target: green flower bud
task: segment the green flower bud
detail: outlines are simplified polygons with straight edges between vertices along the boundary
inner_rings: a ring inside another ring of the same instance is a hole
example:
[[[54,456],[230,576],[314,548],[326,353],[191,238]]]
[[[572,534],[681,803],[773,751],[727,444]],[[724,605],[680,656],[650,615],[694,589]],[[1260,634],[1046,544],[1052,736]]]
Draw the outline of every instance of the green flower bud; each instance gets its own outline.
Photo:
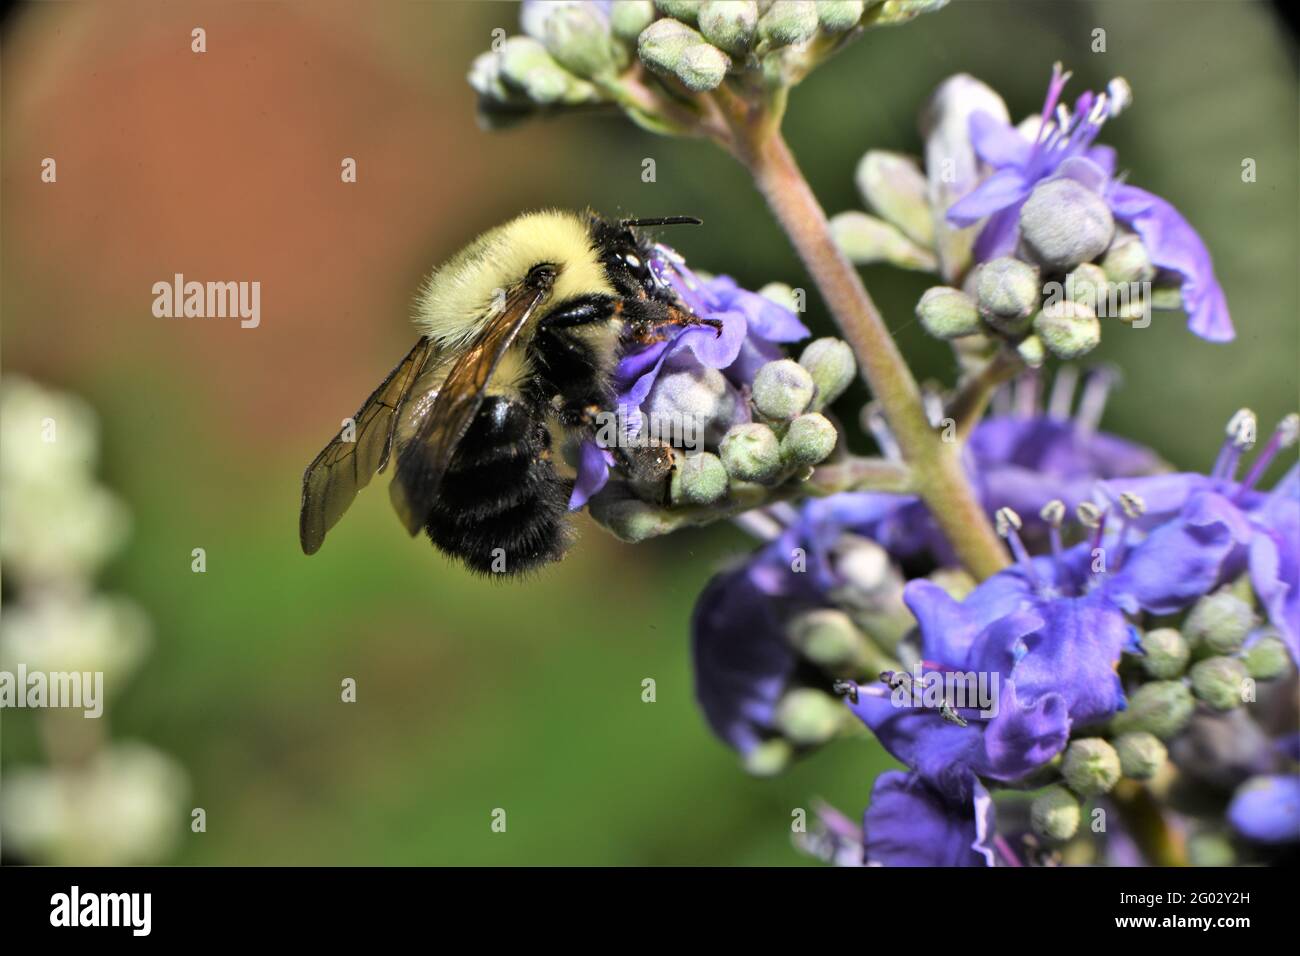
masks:
[[[780,443],[781,459],[789,466],[806,466],[815,465],[825,460],[834,450],[838,437],[835,426],[820,413],[808,413],[796,417],[790,424]]]
[[[654,3],[650,0],[613,0],[610,11],[610,21],[612,33],[620,39],[628,43],[634,43],[638,37],[655,19]]]
[[[617,68],[607,22],[586,5],[562,7],[554,11],[545,23],[545,46],[558,63],[573,74],[583,77],[596,77],[611,73]]]
[[[1127,709],[1116,714],[1112,721],[1114,731],[1121,734],[1137,731],[1150,732],[1162,740],[1168,740],[1179,733],[1186,725],[1195,711],[1195,702],[1190,691],[1180,680],[1150,682],[1141,686],[1130,696]]]
[[[1017,344],[1016,350],[1022,360],[1030,368],[1040,368],[1046,360],[1046,351],[1041,340],[1036,336],[1030,335]]]
[[[532,101],[544,105],[560,103],[571,105],[599,99],[594,87],[565,70],[555,61],[540,42],[528,36],[512,36],[505,41],[500,52],[500,71],[504,78],[526,93]]]
[[[1092,309],[1083,304],[1066,300],[1047,303],[1033,320],[1033,329],[1049,352],[1064,360],[1073,360],[1081,357],[1096,348],[1100,341],[1101,332],[1100,323]]]
[[[1035,797],[1030,806],[1030,822],[1033,832],[1044,839],[1055,842],[1063,842],[1072,838],[1077,831],[1081,816],[1081,806],[1075,795],[1062,785],[1051,785]]]
[[[836,244],[853,263],[860,265],[886,262],[899,267],[922,271],[933,271],[938,265],[933,252],[912,241],[898,228],[880,219],[859,211],[849,211],[835,215],[829,222],[832,237]]]
[[[846,711],[841,701],[821,691],[809,688],[798,688],[788,692],[778,703],[774,715],[774,723],[784,737],[797,745],[809,746],[822,743],[830,739],[839,729]]]
[[[758,294],[792,312],[797,313],[801,311],[799,303],[792,288],[788,284],[780,282],[770,282],[760,288]]]
[[[1122,773],[1126,777],[1139,780],[1151,779],[1164,764],[1167,758],[1167,751],[1163,743],[1150,732],[1133,732],[1122,735],[1115,740],[1114,745],[1119,756]]]
[[[872,26],[894,25],[904,23],[924,13],[937,11],[948,4],[949,0],[885,0],[874,5],[866,12],[865,24]]]
[[[771,777],[785,770],[793,759],[794,752],[789,742],[780,738],[773,738],[756,745],[744,758],[744,767],[747,772],[757,777]]]
[[[1190,639],[1216,653],[1227,654],[1239,650],[1255,624],[1254,612],[1250,605],[1237,596],[1227,591],[1220,591],[1202,598],[1194,605],[1185,622],[1184,629]]]
[[[1174,284],[1172,285],[1154,285],[1151,290],[1150,300],[1151,308],[1156,311],[1172,311],[1181,310],[1183,306],[1181,289],[1181,285]]]
[[[1068,300],[1085,305],[1095,313],[1098,311],[1098,303],[1108,301],[1108,284],[1106,275],[1100,267],[1092,263],[1083,263],[1065,276],[1063,293]]]
[[[1114,231],[1114,219],[1104,198],[1072,178],[1059,178],[1045,181],[1036,186],[1022,207],[1019,220],[1022,240],[1037,261],[1056,271],[1068,271],[1081,263],[1093,260],[1109,247]]]
[[[673,74],[692,91],[701,92],[714,89],[723,81],[731,62],[725,54],[705,41],[699,33],[675,19],[660,19],[651,24],[638,38],[638,55],[647,66],[659,72]]]
[[[700,452],[680,459],[671,479],[670,489],[671,499],[674,504],[706,506],[714,503],[725,497],[728,487],[727,473],[720,459],[714,453]]]
[[[1101,266],[1108,280],[1115,283],[1145,282],[1154,278],[1156,271],[1151,262],[1147,251],[1141,239],[1135,234],[1128,232],[1117,233],[1102,259]]]
[[[1249,676],[1246,665],[1236,658],[1216,656],[1204,659],[1193,666],[1190,671],[1192,689],[1196,696],[1213,708],[1220,711],[1230,710],[1242,703],[1243,683]]]
[[[749,0],[709,0],[700,7],[698,18],[698,26],[704,37],[715,46],[735,56],[743,56],[749,49],[756,33],[758,18],[758,4]]]
[[[810,408],[815,411],[828,407],[846,391],[856,375],[856,362],[851,347],[842,340],[828,337],[815,340],[806,347],[798,361],[811,375],[816,391]]]
[[[589,504],[589,512],[595,520],[621,540],[632,543],[637,543],[675,530],[677,523],[663,510],[634,497],[609,494],[607,485],[606,491],[592,498]]]
[[[867,204],[879,215],[900,229],[911,239],[925,248],[933,247],[935,241],[934,220],[928,197],[928,182],[917,161],[906,155],[880,150],[871,150],[862,157],[856,169],[855,180],[859,190]]]
[[[1121,775],[1120,757],[1110,743],[1100,738],[1085,738],[1072,741],[1066,750],[1061,768],[1062,774],[1070,788],[1082,796],[1090,796],[1109,792],[1118,781]]]
[[[826,669],[831,671],[855,664],[862,660],[866,641],[847,614],[837,609],[824,608],[806,612],[795,617],[788,624],[786,634],[791,643],[805,658]]]
[[[655,5],[664,15],[686,23],[695,23],[699,11],[703,4],[701,0],[654,0]]]
[[[485,52],[478,55],[472,63],[467,79],[472,88],[481,95],[496,100],[504,102],[510,98],[511,92],[502,82],[500,68],[501,57],[495,52]]]
[[[782,472],[779,442],[774,432],[768,426],[756,423],[738,425],[729,430],[721,442],[720,457],[730,478],[742,481],[766,484],[776,480]]]
[[[950,339],[973,334],[980,331],[982,327],[975,301],[969,296],[957,289],[938,285],[926,290],[916,306],[916,316],[929,334],[940,339]]]
[[[1186,641],[1178,630],[1170,628],[1160,628],[1145,632],[1140,639],[1140,645],[1144,653],[1142,664],[1146,672],[1153,677],[1165,680],[1176,678],[1184,672],[1190,657],[1190,649]]]
[[[976,293],[980,313],[991,326],[1004,333],[1014,335],[1026,331],[1031,317],[1038,308],[1041,298],[1041,283],[1038,271],[1034,266],[1012,257],[1003,257],[989,261],[981,266],[976,277]]]
[[[1262,634],[1245,651],[1244,662],[1251,677],[1264,680],[1276,678],[1286,673],[1290,665],[1289,653],[1283,641],[1273,634]]]
[[[818,17],[822,27],[827,33],[841,33],[853,28],[861,20],[865,7],[864,0],[820,0],[817,4]]]
[[[760,36],[776,46],[794,45],[814,37],[818,28],[818,14],[816,0],[774,0],[759,20],[758,29]]]
[[[1230,839],[1219,833],[1199,833],[1189,837],[1187,844],[1189,865],[1200,867],[1227,867],[1236,865],[1237,860],[1236,852]]]
[[[752,385],[752,402],[759,413],[769,420],[778,421],[788,421],[807,409],[814,396],[815,384],[810,373],[802,366],[789,358],[766,363],[756,372]]]

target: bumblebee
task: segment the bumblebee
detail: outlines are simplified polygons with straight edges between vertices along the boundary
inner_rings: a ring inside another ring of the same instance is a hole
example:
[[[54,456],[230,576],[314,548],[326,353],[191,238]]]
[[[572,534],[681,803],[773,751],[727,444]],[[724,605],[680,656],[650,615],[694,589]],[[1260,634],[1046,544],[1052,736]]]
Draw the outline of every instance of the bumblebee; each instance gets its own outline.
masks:
[[[395,460],[389,495],[399,518],[411,536],[424,529],[435,546],[476,572],[518,574],[561,558],[573,538],[566,512],[573,481],[558,474],[552,459],[552,423],[572,433],[591,429],[595,416],[615,404],[614,369],[625,350],[661,340],[672,326],[721,323],[694,315],[651,267],[653,244],[635,231],[641,227],[700,222],[692,217],[608,220],[595,214],[550,210],[525,214],[485,233],[431,274],[419,293],[416,310],[419,341],[306,469],[303,480],[299,541],[305,554],[314,554],[361,489]]]

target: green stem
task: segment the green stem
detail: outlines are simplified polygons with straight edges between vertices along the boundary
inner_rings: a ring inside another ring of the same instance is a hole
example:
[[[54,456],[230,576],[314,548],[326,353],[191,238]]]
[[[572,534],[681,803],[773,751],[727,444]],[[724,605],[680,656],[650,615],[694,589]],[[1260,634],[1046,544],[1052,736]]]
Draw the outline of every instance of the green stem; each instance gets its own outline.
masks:
[[[945,408],[945,415],[955,421],[958,441],[964,441],[974,426],[982,417],[993,394],[1000,385],[1008,381],[1026,367],[1017,354],[1007,349],[1002,349],[986,362],[984,366],[964,380]]]
[[[1006,554],[965,475],[959,456],[960,443],[942,441],[939,433],[931,427],[924,410],[920,390],[859,275],[832,240],[824,213],[778,129],[758,111],[723,89],[717,99],[732,125],[731,151],[750,171],[756,184],[811,275],[831,313],[858,358],[860,370],[881,408],[912,472],[917,492],[929,507],[963,564],[976,578],[984,578],[1007,566]]]
[[[1145,858],[1150,864],[1158,866],[1188,866],[1187,850],[1184,839],[1169,824],[1159,803],[1147,788],[1136,781],[1122,780],[1110,795],[1118,810],[1126,830],[1132,837]]]

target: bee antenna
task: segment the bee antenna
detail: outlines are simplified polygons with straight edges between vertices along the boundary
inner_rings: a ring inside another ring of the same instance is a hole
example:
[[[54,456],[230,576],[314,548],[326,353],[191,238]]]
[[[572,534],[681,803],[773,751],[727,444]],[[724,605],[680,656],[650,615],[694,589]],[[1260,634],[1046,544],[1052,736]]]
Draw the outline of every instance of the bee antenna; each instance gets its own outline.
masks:
[[[621,220],[621,225],[627,227],[659,226],[666,225],[702,225],[702,220],[696,217],[688,216],[670,216],[665,217],[626,219]]]

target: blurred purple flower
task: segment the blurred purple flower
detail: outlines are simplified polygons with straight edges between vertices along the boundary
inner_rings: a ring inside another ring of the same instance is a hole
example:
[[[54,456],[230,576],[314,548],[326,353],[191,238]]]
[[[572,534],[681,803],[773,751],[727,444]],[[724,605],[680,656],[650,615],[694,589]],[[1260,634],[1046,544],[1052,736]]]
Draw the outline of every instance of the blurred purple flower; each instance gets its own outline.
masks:
[[[1018,238],[1020,208],[1038,183],[1049,178],[1070,177],[1094,189],[1106,199],[1116,220],[1129,226],[1141,238],[1153,264],[1180,276],[1183,305],[1189,320],[1189,329],[1208,341],[1230,341],[1235,335],[1222,288],[1216,279],[1210,254],[1197,233],[1169,202],[1115,177],[1116,157],[1112,147],[1092,145],[1104,123],[1127,105],[1128,87],[1115,80],[1109,93],[1082,93],[1070,114],[1059,101],[1069,75],[1057,63],[1045,99],[1038,136],[1031,142],[1017,129],[983,111],[971,115],[970,136],[978,157],[995,170],[979,187],[949,207],[947,217],[950,223],[964,228],[987,218],[974,247],[976,262],[1013,254]]]
[[[1274,844],[1300,842],[1300,774],[1280,774],[1253,778],[1240,787],[1229,805],[1227,816],[1234,828],[1247,839],[1260,843]]]
[[[973,782],[971,799],[955,803],[915,775],[891,770],[877,777],[863,822],[863,844],[867,864],[890,866],[935,866],[958,867],[995,865],[993,803],[988,791],[977,781]]]

